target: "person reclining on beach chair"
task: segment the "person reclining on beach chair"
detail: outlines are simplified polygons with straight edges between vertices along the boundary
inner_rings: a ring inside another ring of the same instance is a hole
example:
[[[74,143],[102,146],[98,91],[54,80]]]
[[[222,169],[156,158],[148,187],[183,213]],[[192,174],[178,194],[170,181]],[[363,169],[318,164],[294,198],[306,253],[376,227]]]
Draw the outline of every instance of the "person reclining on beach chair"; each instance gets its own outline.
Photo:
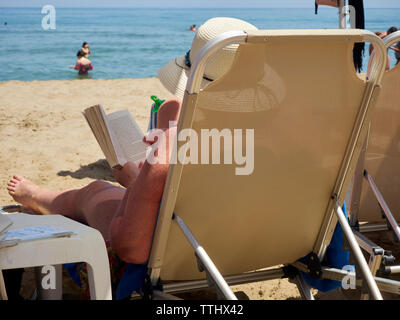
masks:
[[[148,158],[141,169],[129,163],[120,171],[113,171],[118,181],[128,189],[119,188],[102,181],[97,181],[81,189],[56,192],[42,189],[21,177],[16,176],[9,183],[9,191],[15,200],[42,214],[56,213],[65,215],[98,229],[110,245],[109,254],[114,288],[117,284],[116,299],[129,297],[130,293],[142,287],[147,271],[147,261],[152,244],[154,229],[157,220],[160,203],[167,177],[169,163],[151,165]],[[197,32],[190,51],[184,56],[171,61],[159,71],[158,76],[165,87],[179,98],[183,96],[193,61],[208,41],[227,31],[246,31],[256,33],[257,28],[243,21],[229,18],[215,18],[206,22]],[[219,78],[231,69],[237,46],[231,45],[217,51],[206,65],[203,75],[198,84],[203,87],[212,81]],[[165,139],[173,142],[176,128],[169,128],[168,121],[178,119],[182,99],[169,100],[160,108],[157,127],[166,132]],[[235,104],[226,100],[221,100],[224,107],[243,111],[243,103]],[[169,147],[162,144],[158,151],[159,157],[168,156]],[[198,197],[191,197],[190,205],[203,200],[204,194],[198,194]],[[264,175],[258,175],[255,185],[264,186]],[[172,259],[177,260],[188,256],[179,251]],[[85,269],[78,267],[80,279],[85,278]],[[192,109],[182,111],[182,122]],[[284,135],[273,143],[284,144]],[[149,266],[153,271],[157,266],[150,259]],[[182,274],[193,271],[180,269],[177,273]],[[236,115],[238,123],[242,123],[243,117]],[[157,223],[157,229],[163,222],[162,216]],[[199,211],[200,204],[192,206]],[[153,241],[157,244],[157,232]],[[214,185],[208,192],[214,188],[222,190]],[[261,131],[267,127],[263,123]],[[180,188],[180,192],[185,192],[185,188]],[[173,277],[165,279],[181,280]],[[202,39],[199,35],[208,35]],[[193,182],[201,179],[189,179]],[[159,213],[163,214],[163,205]],[[225,178],[219,182],[226,183]],[[247,207],[241,211],[246,213]],[[152,256],[155,249],[151,248]],[[299,229],[294,232],[304,232]],[[203,27],[207,32],[202,33]],[[268,220],[269,225],[274,222]],[[338,247],[342,248],[342,241]],[[258,74],[253,72],[252,77]],[[199,217],[200,212],[194,215]]]
[[[97,180],[80,189],[57,191],[45,189],[36,185],[24,177],[15,174],[8,184],[7,189],[14,200],[36,213],[41,214],[60,214],[90,226],[100,231],[109,249],[112,282],[114,290],[118,287],[117,298],[125,298],[133,291],[139,288],[146,271],[145,264],[148,258],[152,242],[152,238],[169,165],[169,162],[165,163],[151,164],[147,161],[139,168],[133,163],[127,162],[121,170],[113,169],[113,173],[116,179],[124,188],[119,187],[103,181]],[[165,134],[166,144],[160,143],[161,147],[157,151],[160,158],[170,159],[169,142],[174,140],[176,132],[176,127],[169,128],[169,122],[178,120],[181,106],[181,102],[190,70],[190,50],[185,57],[178,58],[164,66],[159,72],[159,77],[164,86],[179,98],[172,98],[164,102],[157,113],[157,128],[163,130]],[[199,30],[206,29],[210,24],[219,26],[213,30],[211,38],[230,30],[256,30],[256,27],[244,21],[231,18],[215,18],[207,21]],[[233,60],[236,49],[222,50],[221,57],[222,64],[213,64],[207,74],[216,75],[213,79],[208,78],[203,81],[203,86],[225,73],[230,67]],[[88,297],[89,293],[85,279],[85,265],[77,265],[79,278],[74,270],[69,270],[75,281],[83,286],[84,297]],[[198,31],[193,41],[191,51],[199,52],[209,39],[202,39]],[[122,289],[118,286],[121,281],[128,286]],[[178,74],[175,68],[171,68],[171,63],[179,67]],[[120,280],[125,276],[127,281]],[[146,141],[151,144],[151,140]]]

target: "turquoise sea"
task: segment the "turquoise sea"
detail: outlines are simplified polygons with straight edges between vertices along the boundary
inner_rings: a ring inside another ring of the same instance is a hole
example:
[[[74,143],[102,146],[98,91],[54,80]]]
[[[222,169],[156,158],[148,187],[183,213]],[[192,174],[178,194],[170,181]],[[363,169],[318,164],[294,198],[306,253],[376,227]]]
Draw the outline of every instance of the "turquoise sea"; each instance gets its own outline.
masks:
[[[193,24],[199,26],[208,19],[217,16],[234,17],[246,20],[261,29],[316,28],[337,28],[338,24],[337,9],[321,7],[318,15],[314,15],[314,9],[311,5],[309,9],[142,9],[56,8],[56,30],[46,30],[42,29],[42,20],[45,15],[41,13],[42,8],[0,8],[0,80],[37,80],[76,79],[76,72],[67,67],[75,63],[76,55],[83,41],[89,42],[92,50],[91,59],[94,66],[91,78],[139,78],[156,76],[158,69],[173,58],[185,54],[190,47],[194,33],[187,29]],[[400,9],[366,9],[366,28],[372,31],[384,31],[393,26],[400,26]],[[395,60],[392,53],[392,64]],[[297,56],[294,50],[293,57]]]

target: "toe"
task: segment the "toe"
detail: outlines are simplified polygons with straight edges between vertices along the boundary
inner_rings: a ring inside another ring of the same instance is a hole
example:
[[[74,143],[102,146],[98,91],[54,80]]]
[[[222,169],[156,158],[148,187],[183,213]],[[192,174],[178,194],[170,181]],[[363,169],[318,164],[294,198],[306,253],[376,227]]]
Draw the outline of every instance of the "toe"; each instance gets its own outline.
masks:
[[[8,181],[7,185],[10,186],[14,186],[17,184],[13,181],[11,180],[9,181]]]
[[[18,175],[14,175],[13,178],[19,181],[22,181],[23,179],[23,177]]]

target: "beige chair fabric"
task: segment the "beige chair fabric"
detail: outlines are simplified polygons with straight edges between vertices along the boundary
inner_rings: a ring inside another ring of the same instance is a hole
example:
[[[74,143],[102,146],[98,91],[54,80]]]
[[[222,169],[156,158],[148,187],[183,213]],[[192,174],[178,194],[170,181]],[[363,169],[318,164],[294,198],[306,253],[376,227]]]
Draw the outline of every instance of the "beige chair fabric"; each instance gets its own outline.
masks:
[[[366,85],[355,73],[352,58],[353,43],[361,40],[355,35],[336,37],[334,41],[325,35],[335,36],[335,31],[320,32],[322,37],[308,37],[302,32],[293,32],[293,37],[288,37],[288,31],[259,31],[253,42],[240,45],[232,68],[223,76],[209,85],[195,97],[186,93],[180,124],[185,124],[185,115],[195,108],[192,128],[200,134],[200,129],[254,129],[254,172],[250,175],[235,176],[236,164],[204,165],[184,165],[181,177],[168,175],[163,202],[177,192],[177,198],[173,209],[187,224],[223,275],[237,274],[262,268],[293,262],[311,252],[316,242],[351,134],[363,97]],[[164,259],[161,263],[152,255],[149,266],[161,266],[161,279],[166,280],[184,280],[205,278],[205,274],[198,271],[192,248],[176,224],[171,223]],[[159,235],[165,218],[170,212],[161,206],[159,221],[152,250],[157,250]]]
[[[375,109],[373,115],[365,160],[365,168],[374,179],[377,186],[397,221],[400,221],[400,66],[397,66],[386,73],[382,82],[382,89]],[[366,180],[363,185],[359,211],[358,215],[361,222],[383,222],[382,218],[380,208],[372,191]]]

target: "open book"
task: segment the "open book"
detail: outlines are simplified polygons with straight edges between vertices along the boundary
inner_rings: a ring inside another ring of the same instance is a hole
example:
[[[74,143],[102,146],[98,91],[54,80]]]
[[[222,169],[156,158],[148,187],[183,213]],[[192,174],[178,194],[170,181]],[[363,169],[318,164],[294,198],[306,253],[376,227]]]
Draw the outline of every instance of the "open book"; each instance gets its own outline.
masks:
[[[84,110],[83,114],[89,125],[107,160],[109,164],[112,168],[117,168],[123,166],[126,162],[130,161],[138,164],[146,159],[147,144],[143,142],[144,135],[128,110],[122,110],[106,115],[101,105],[95,105]]]

